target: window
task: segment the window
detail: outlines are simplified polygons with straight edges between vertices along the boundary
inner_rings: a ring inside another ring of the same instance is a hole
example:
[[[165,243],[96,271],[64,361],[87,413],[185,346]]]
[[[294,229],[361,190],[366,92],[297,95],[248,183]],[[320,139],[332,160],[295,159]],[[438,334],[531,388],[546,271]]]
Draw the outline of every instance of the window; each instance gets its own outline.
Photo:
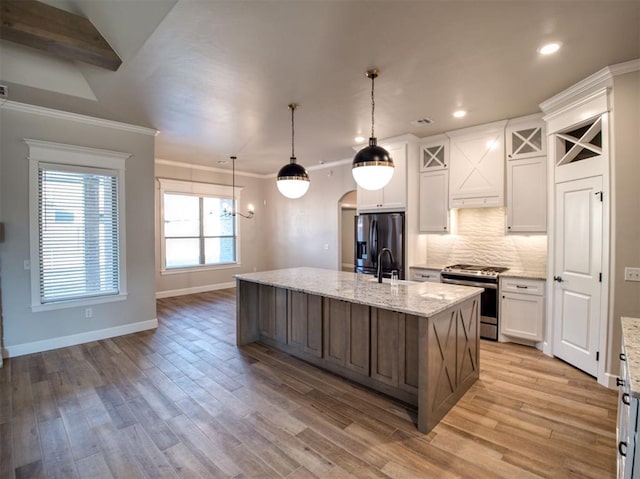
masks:
[[[123,237],[121,229],[124,197],[121,193],[125,154],[32,140],[28,139],[31,181],[30,185],[32,286],[32,310],[39,310],[73,306],[122,299],[126,296],[124,276]]]
[[[160,179],[161,191],[161,231],[163,271],[174,270],[178,271],[193,268],[217,267],[225,265],[234,265],[238,263],[237,246],[238,237],[236,217],[224,215],[225,210],[232,208],[232,187],[164,179]]]

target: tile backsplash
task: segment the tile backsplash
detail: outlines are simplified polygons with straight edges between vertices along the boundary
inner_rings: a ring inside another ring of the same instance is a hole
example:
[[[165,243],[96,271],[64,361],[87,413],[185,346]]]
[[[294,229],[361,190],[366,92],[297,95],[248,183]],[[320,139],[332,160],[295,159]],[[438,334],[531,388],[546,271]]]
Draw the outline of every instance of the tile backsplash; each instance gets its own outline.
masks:
[[[452,234],[446,235],[427,235],[427,247],[426,256],[428,264],[441,265],[448,265],[458,263],[469,263],[505,266],[514,269],[535,272],[546,272],[547,250],[547,235],[531,235],[505,234],[506,208],[471,208],[455,210],[454,216],[451,227]]]

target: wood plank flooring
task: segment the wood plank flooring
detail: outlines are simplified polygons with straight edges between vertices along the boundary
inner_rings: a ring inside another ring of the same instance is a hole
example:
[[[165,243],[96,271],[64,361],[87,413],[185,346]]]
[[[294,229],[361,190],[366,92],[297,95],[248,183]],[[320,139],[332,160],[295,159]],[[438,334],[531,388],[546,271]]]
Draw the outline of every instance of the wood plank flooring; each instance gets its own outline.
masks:
[[[235,289],[158,300],[159,329],[12,359],[0,371],[0,478],[216,478],[220,477],[249,478],[460,478],[600,478],[615,477],[615,445],[616,395],[572,367],[524,346],[481,342],[481,378],[428,436],[416,432],[416,411],[406,405],[339,378],[286,355],[257,344],[235,348]]]

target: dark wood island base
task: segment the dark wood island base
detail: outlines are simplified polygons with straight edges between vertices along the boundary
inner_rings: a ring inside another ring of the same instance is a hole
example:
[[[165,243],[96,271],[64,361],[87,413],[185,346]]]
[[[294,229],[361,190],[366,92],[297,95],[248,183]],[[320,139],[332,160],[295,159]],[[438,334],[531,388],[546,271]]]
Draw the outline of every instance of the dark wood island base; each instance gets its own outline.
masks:
[[[237,278],[237,346],[259,342],[297,357],[319,367],[416,406],[418,410],[418,430],[426,434],[436,425],[479,377],[479,324],[480,288],[476,294],[430,316],[417,315],[295,290]]]

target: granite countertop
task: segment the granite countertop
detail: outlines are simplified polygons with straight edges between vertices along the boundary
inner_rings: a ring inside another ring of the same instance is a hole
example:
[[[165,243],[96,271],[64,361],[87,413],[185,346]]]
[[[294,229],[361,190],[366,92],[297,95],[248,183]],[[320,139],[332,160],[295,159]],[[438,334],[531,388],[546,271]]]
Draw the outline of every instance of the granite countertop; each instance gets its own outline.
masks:
[[[630,381],[630,391],[632,396],[640,398],[640,318],[621,317],[623,343],[625,348],[626,358]]]
[[[521,278],[526,279],[546,280],[546,272],[542,271],[529,271],[514,269],[510,269],[505,272],[500,274],[501,277]]]
[[[439,313],[480,293],[482,288],[470,287],[439,283],[421,283],[405,282],[393,287],[387,282],[380,284],[372,280],[372,276],[331,270],[304,267],[234,275],[236,279],[269,285],[322,296],[425,317]]]

